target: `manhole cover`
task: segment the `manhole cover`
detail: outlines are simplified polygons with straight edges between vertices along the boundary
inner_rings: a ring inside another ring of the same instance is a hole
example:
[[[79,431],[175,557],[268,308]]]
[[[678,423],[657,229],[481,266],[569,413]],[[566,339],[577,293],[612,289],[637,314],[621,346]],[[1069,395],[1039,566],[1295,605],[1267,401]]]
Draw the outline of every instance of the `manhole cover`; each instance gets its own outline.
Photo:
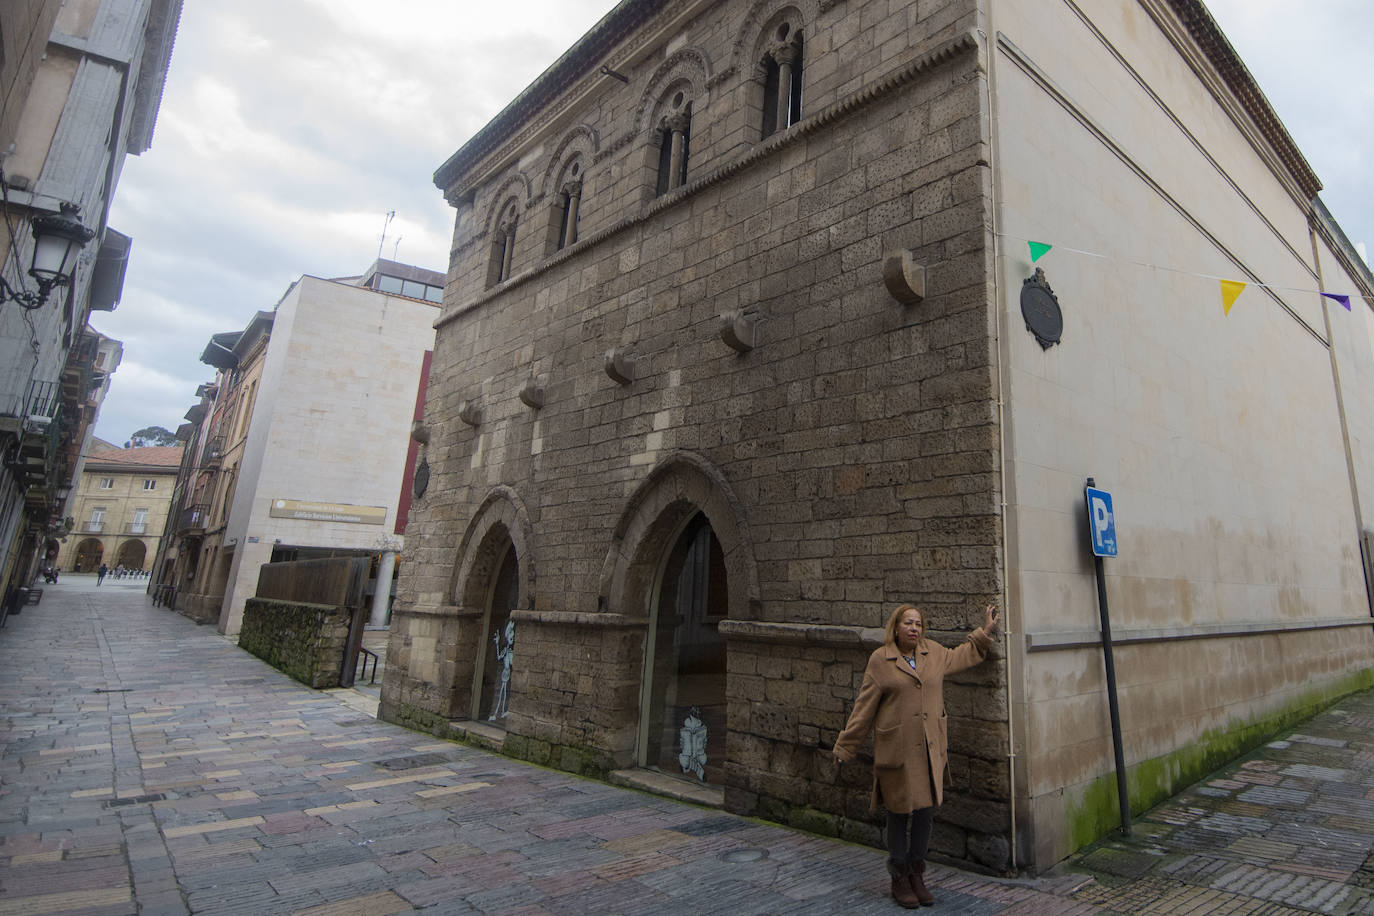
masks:
[[[767,850],[756,848],[743,848],[722,853],[719,857],[721,861],[733,864],[740,864],[759,861],[768,857]]]

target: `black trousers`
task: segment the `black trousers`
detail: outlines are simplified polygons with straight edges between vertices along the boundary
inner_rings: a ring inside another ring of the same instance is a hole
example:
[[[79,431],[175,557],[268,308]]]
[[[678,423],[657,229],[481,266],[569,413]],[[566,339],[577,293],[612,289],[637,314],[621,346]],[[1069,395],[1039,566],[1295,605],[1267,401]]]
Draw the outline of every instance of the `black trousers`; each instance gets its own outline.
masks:
[[[933,807],[928,807],[906,814],[887,814],[886,838],[889,854],[888,869],[894,874],[901,874],[915,863],[926,858],[933,826]]]

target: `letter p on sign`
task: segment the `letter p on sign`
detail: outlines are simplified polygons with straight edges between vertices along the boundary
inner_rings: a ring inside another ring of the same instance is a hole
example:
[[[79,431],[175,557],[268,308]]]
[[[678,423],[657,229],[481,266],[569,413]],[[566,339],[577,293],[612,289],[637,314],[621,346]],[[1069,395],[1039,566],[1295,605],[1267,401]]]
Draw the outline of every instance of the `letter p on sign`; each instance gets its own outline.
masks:
[[[1114,557],[1118,556],[1114,513],[1112,507],[1111,495],[1108,491],[1085,487],[1085,496],[1093,554],[1097,556]]]

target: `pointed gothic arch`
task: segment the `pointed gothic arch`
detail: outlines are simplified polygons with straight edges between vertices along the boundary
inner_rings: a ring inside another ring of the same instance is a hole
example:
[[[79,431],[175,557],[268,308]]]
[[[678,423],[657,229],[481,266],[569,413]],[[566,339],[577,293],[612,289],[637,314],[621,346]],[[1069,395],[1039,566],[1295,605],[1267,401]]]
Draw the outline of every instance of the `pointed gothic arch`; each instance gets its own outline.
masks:
[[[686,523],[699,511],[705,516],[719,540],[729,581],[728,616],[737,620],[754,618],[760,605],[757,566],[743,506],[721,471],[703,457],[688,451],[673,451],[657,465],[630,498],[615,529],[600,579],[600,604],[608,610],[636,618],[646,616],[659,565]]]

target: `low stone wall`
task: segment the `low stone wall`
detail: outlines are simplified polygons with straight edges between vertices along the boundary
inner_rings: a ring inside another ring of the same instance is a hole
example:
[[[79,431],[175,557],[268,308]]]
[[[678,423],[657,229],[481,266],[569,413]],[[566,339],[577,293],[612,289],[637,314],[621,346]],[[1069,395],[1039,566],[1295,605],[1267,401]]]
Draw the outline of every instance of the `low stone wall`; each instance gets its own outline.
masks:
[[[352,611],[346,607],[249,597],[246,602],[242,626],[239,636],[239,646],[304,684],[316,688],[340,687],[340,676],[347,648]]]

